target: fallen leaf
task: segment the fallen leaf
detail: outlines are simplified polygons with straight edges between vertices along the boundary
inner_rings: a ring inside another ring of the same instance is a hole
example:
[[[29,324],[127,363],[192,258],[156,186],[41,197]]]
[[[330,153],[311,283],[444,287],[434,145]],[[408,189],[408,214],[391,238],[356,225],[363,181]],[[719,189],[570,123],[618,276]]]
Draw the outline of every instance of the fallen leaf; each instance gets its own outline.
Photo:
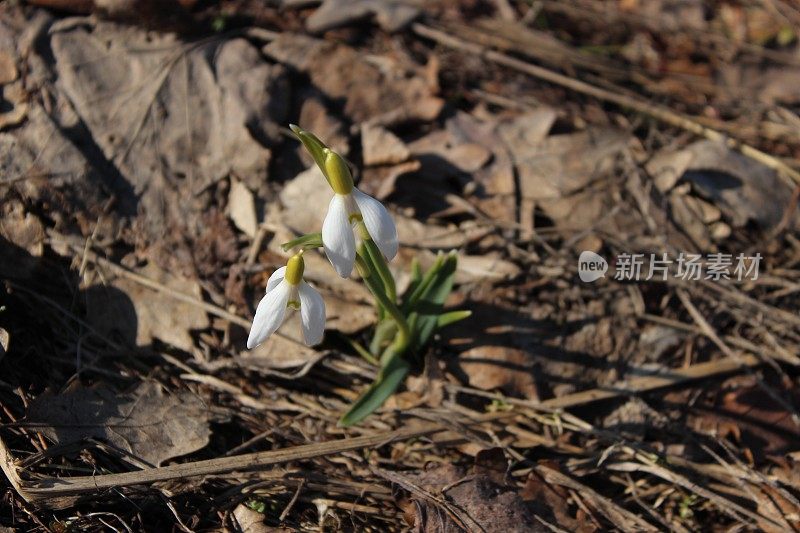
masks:
[[[533,143],[518,135],[514,137],[514,142],[508,142],[514,163],[519,173],[520,189],[523,198],[531,200],[556,200],[577,192],[609,171],[615,156],[625,148],[629,138],[627,134],[614,130],[599,129],[576,133],[551,136]]]
[[[530,473],[520,494],[524,500],[534,507],[535,513],[551,524],[557,524],[569,531],[573,531],[577,533],[590,533],[598,530],[588,521],[575,519],[570,511],[570,493],[561,486],[548,484],[535,470]]]
[[[423,167],[422,174],[438,180],[442,180],[456,173],[473,173],[486,164],[491,157],[491,151],[477,143],[460,141],[447,130],[437,130],[409,144],[408,148],[415,157],[420,160]]]
[[[88,161],[82,152],[64,132],[46,113],[39,105],[31,104],[26,121],[11,132],[0,134],[0,172],[5,180],[19,180],[15,185],[23,196],[48,208],[47,214],[57,231],[64,233],[81,232],[81,216],[93,221],[103,215],[102,207],[107,199],[104,191],[118,191],[113,172],[100,172]]]
[[[28,408],[26,422],[55,442],[62,445],[74,443],[90,438],[103,439],[156,467],[167,460],[197,451],[208,444],[210,435],[208,408],[200,398],[187,391],[166,394],[157,382],[147,381],[136,386],[132,391],[120,394],[104,386],[93,388],[80,388],[56,395],[44,394],[32,401]]]
[[[508,120],[500,122],[497,127],[499,135],[517,157],[523,156],[525,152],[545,140],[557,117],[557,113],[555,109],[548,107],[541,107],[531,111],[522,113]]]
[[[520,274],[521,270],[517,265],[500,257],[496,254],[492,253],[488,253],[481,255],[469,255],[459,254],[455,281],[459,284],[482,281],[494,281],[507,280],[515,277]]]
[[[468,239],[467,232],[452,224],[447,226],[432,223],[426,224],[412,217],[394,214],[395,224],[397,228],[399,241],[403,245],[413,248],[420,248],[441,249],[445,250],[458,248],[464,245]]]
[[[693,154],[685,150],[674,151],[670,150],[662,150],[654,155],[646,164],[645,168],[653,179],[657,189],[661,192],[665,193],[672,189],[677,183],[688,167],[693,158]]]
[[[324,218],[334,194],[328,185],[324,176],[318,166],[313,165],[285,184],[279,195],[280,201],[284,209],[282,215],[276,221],[288,227],[297,235],[320,232]],[[267,209],[268,217],[272,214]],[[295,237],[292,235],[288,240]]]
[[[355,22],[368,17],[374,16],[381,28],[389,32],[399,31],[412,22],[421,12],[417,2],[400,0],[323,0],[322,5],[310,16],[306,20],[306,28],[313,33],[320,33]]]
[[[10,340],[10,336],[7,330],[0,328],[0,361],[8,351],[9,347]]]
[[[643,438],[648,430],[655,428],[660,428],[664,426],[664,418],[656,411],[641,399],[634,397],[615,409],[603,419],[603,427],[620,434],[626,438],[637,439]]]
[[[691,196],[684,190],[679,187],[669,192],[668,199],[671,218],[675,223],[691,240],[696,250],[714,250],[708,225],[702,220],[702,213],[698,212]]]
[[[102,333],[113,338],[121,339],[129,345],[148,346],[156,339],[190,353],[195,345],[190,332],[210,327],[206,312],[200,307],[183,302],[162,291],[156,291],[124,277],[114,278],[105,272],[104,277],[109,283],[105,285],[91,285],[85,291],[88,320]],[[135,273],[167,286],[169,290],[201,300],[202,295],[200,286],[196,281],[171,274],[152,263]]]
[[[287,369],[301,367],[320,358],[320,354],[311,348],[304,345],[301,338],[300,329],[300,323],[296,312],[295,315],[288,318],[277,334],[273,335],[262,344],[253,349],[241,352],[239,356],[241,360],[249,365],[269,369]]]
[[[315,92],[303,96],[299,120],[299,125],[304,129],[311,132],[324,141],[327,146],[345,157],[350,151],[349,138],[344,123],[329,111],[319,94]],[[308,167],[315,164],[310,154],[298,143],[298,150],[301,157]]]
[[[14,58],[8,51],[2,50],[0,53],[0,84],[5,84],[10,83],[16,80],[18,76],[18,72]]]
[[[728,101],[749,101],[760,102],[767,105],[782,105],[791,106],[800,102],[800,68],[791,66],[765,67],[758,65],[753,66],[740,63],[719,66],[717,83],[727,88],[725,96]]]
[[[519,349],[506,346],[494,345],[489,345],[471,348],[459,354],[457,366],[466,377],[469,385],[482,390],[500,390],[511,396],[537,400],[539,397],[533,373],[533,361],[530,355]]]
[[[254,238],[257,232],[258,226],[254,197],[251,191],[241,182],[235,178],[231,180],[231,186],[228,198],[228,207],[230,216],[236,227],[251,238]]]
[[[410,156],[410,151],[406,146],[398,137],[388,130],[379,126],[370,125],[365,123],[361,125],[361,130],[363,161],[364,165],[370,166],[379,165],[393,165],[401,163],[407,160]]]
[[[252,190],[258,190],[267,172],[272,152],[264,144],[281,142],[278,124],[285,122],[288,105],[288,82],[283,66],[268,64],[254,47],[242,38],[186,44],[170,33],[151,33],[137,27],[99,22],[90,29],[83,25],[71,25],[50,33],[59,85],[116,175],[118,202],[131,214],[138,214],[137,225],[147,243],[165,243],[173,253],[155,258],[165,267],[174,268],[174,258],[192,257],[190,251],[203,227],[193,222],[210,207],[210,198],[199,193],[232,172]]]
[[[699,141],[686,148],[693,157],[682,178],[690,183],[704,196],[709,199],[719,208],[734,227],[743,227],[750,220],[757,221],[762,228],[769,229],[778,224],[783,214],[782,209],[776,209],[776,206],[785,207],[792,192],[789,186],[780,180],[775,171],[752,159],[731,150],[721,143],[710,141]]]
[[[490,157],[488,163],[479,168],[473,168],[480,161],[476,159],[470,176],[480,188],[478,197],[473,200],[480,209],[490,217],[498,221],[516,223],[519,217],[526,220],[523,214],[517,211],[517,179],[510,151],[507,144],[498,131],[498,118],[491,116],[482,118],[460,111],[446,122],[447,131],[451,133],[456,142],[476,144],[489,151]],[[530,117],[533,124],[542,124],[545,118],[543,110],[541,118]],[[523,202],[525,209],[530,211],[529,220],[533,221],[532,204]]]
[[[0,130],[11,126],[15,126],[21,124],[28,114],[29,108],[25,91],[21,82],[18,82],[0,86],[0,91],[3,95],[0,99],[0,109],[4,109],[0,116]]]
[[[237,531],[243,533],[269,533],[275,530],[265,524],[265,518],[264,514],[258,512],[240,503],[233,511],[233,517],[238,527]]]
[[[517,488],[505,481],[507,464],[502,451],[495,449],[479,451],[476,456],[472,475],[467,475],[465,469],[448,463],[434,465],[421,472],[403,474],[399,487],[398,504],[403,511],[406,521],[416,532],[433,533],[452,533],[463,531],[539,532],[548,530],[535,519],[531,505],[523,500]],[[408,492],[411,486],[418,487],[433,496],[435,500],[416,491]]]
[[[421,169],[421,163],[416,159],[395,165],[376,167],[367,167],[362,170],[362,176],[358,185],[360,190],[380,200],[384,200],[394,192],[399,178],[407,174],[414,173]]]
[[[443,106],[443,101],[432,94],[431,89],[424,79],[424,67],[419,67],[413,73],[396,66],[388,71],[379,68],[354,49],[342,44],[324,41],[297,34],[283,33],[264,47],[264,53],[278,61],[308,74],[312,83],[330,99],[343,101],[344,114],[355,123],[368,122],[385,126],[417,121],[427,122],[437,117]]]
[[[693,409],[693,419],[689,423],[705,433],[711,432],[722,437],[730,435],[751,451],[756,461],[760,463],[768,456],[779,456],[797,450],[797,442],[800,442],[800,429],[793,419],[793,414],[757,385],[747,385],[722,394],[713,404],[709,402],[696,405]],[[790,405],[800,399],[795,391],[786,398]]]
[[[0,264],[0,277],[24,279],[29,277],[34,269],[39,263],[39,258],[44,254],[44,244],[45,236],[44,227],[39,219],[31,213],[25,212],[24,206],[18,201],[10,201],[0,205],[0,247],[4,259]]]

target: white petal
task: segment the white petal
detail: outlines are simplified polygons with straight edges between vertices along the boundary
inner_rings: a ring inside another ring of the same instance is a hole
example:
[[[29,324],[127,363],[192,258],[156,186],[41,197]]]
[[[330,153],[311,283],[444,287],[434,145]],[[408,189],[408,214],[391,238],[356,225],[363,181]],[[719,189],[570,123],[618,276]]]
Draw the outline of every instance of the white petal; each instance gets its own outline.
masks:
[[[351,193],[355,200],[361,213],[363,220],[370,235],[387,260],[391,260],[396,255],[398,248],[398,239],[396,227],[393,220],[388,211],[381,202],[362,192],[355,187]]]
[[[318,291],[304,281],[299,285],[299,296],[301,304],[300,308],[303,336],[306,344],[312,346],[320,343],[323,337],[325,325],[326,316],[324,300]]]
[[[356,249],[355,244],[355,239],[346,206],[346,196],[335,194],[330,203],[328,212],[323,223],[322,232],[322,240],[327,257],[340,276],[349,277],[354,265]]]
[[[288,299],[291,287],[287,282],[282,281],[264,296],[258,305],[248,339],[246,348],[251,349],[262,343],[279,328],[285,318]]]
[[[267,281],[266,290],[267,293],[271,291],[274,288],[282,281],[285,276],[286,266],[283,266],[274,271],[273,273]]]

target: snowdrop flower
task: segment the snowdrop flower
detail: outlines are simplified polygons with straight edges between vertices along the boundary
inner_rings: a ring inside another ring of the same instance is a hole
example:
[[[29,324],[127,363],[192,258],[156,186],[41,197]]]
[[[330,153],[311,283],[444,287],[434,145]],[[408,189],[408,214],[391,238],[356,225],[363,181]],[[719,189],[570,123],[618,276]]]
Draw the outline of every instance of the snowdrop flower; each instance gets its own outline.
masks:
[[[359,224],[362,220],[369,236],[375,243],[387,260],[391,260],[396,254],[398,249],[398,240],[396,227],[386,208],[377,200],[357,189],[353,184],[352,176],[343,158],[325,147],[322,151],[324,159],[324,171],[335,194],[330,203],[328,212],[324,220],[322,230],[322,240],[327,257],[339,275],[347,278],[353,269],[357,247],[356,238],[361,236],[356,234]]]
[[[277,269],[270,277],[267,283],[266,294],[258,305],[248,339],[246,348],[251,349],[261,344],[283,324],[288,307],[300,311],[303,337],[306,344],[312,346],[320,343],[323,337],[326,315],[324,302],[319,292],[303,280],[304,261],[301,252],[289,259],[286,266]]]

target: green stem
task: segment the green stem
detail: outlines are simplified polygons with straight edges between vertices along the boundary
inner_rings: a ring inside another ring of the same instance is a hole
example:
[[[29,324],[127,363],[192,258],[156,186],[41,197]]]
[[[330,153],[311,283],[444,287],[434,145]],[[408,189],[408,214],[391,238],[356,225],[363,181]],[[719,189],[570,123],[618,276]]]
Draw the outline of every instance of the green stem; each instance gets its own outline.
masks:
[[[375,356],[380,356],[386,346],[395,335],[397,331],[397,326],[393,320],[386,320],[379,323],[375,329],[369,348],[370,352]]]
[[[369,255],[373,265],[374,265],[386,291],[388,298],[394,302],[397,301],[395,280],[382,253],[372,239],[366,239],[363,243],[367,252]]]
[[[376,358],[365,348],[357,341],[348,337],[349,336],[342,335],[342,336],[358,354],[368,362],[377,366],[380,364],[379,360]]]
[[[381,283],[376,277],[375,273],[369,267],[369,260],[363,256],[367,254],[363,242],[358,251],[356,259],[364,281],[368,288],[379,303],[394,320],[397,324],[398,330],[393,343],[387,350],[393,352],[398,355],[404,352],[408,347],[410,340],[410,330],[406,319],[395,303],[391,301],[382,289]]]
[[[375,266],[369,253],[360,249],[356,257],[356,262],[363,279],[365,279],[377,270],[377,267]],[[383,322],[386,316],[386,310],[379,299],[375,297],[377,309],[378,309],[378,322]],[[374,278],[376,285],[372,291],[373,295],[377,289],[382,294],[386,294],[386,288],[379,276]]]

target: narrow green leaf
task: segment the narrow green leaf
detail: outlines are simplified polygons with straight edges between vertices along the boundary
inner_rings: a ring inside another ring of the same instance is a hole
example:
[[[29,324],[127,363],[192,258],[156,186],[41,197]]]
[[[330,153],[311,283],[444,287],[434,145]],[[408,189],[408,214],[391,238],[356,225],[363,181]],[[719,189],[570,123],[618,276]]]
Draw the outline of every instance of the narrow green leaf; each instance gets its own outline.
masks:
[[[296,125],[290,123],[290,128],[301,142],[312,157],[327,179],[327,175],[325,171],[325,157],[323,151],[327,146],[312,133],[302,129]]]
[[[419,295],[418,299],[413,304],[410,310],[417,314],[416,326],[412,335],[413,339],[413,350],[419,353],[429,341],[437,326],[439,317],[442,313],[444,302],[452,290],[457,264],[457,256],[451,253],[447,255],[440,267],[435,272]]]
[[[410,365],[401,357],[396,355],[389,360],[384,368],[380,371],[376,380],[358,399],[344,416],[340,419],[339,424],[345,427],[351,426],[361,421],[380,407],[388,397],[393,394],[410,370]]]
[[[357,353],[368,362],[372,364],[377,366],[380,364],[379,360],[375,357],[363,346],[359,342],[347,335],[346,335],[337,332],[337,336],[343,340]]]
[[[439,270],[442,266],[445,260],[445,255],[440,252],[437,256],[436,260],[432,266],[427,270],[425,274],[413,288],[410,286],[403,303],[403,311],[407,313],[416,303],[433,281]]]
[[[373,356],[379,356],[397,332],[397,326],[393,319],[389,318],[378,323],[375,329],[370,345],[370,351]]]
[[[457,310],[440,314],[437,319],[436,329],[440,329],[447,326],[468,318],[472,315],[472,311],[468,310]]]
[[[393,303],[396,303],[396,287],[394,278],[382,253],[372,239],[367,239],[363,241],[365,249],[369,255],[376,272],[381,280],[387,296]]]
[[[321,233],[313,233],[309,234],[306,234],[280,245],[284,251],[288,251],[293,248],[298,247],[302,247],[303,249],[318,248],[323,246]]]

